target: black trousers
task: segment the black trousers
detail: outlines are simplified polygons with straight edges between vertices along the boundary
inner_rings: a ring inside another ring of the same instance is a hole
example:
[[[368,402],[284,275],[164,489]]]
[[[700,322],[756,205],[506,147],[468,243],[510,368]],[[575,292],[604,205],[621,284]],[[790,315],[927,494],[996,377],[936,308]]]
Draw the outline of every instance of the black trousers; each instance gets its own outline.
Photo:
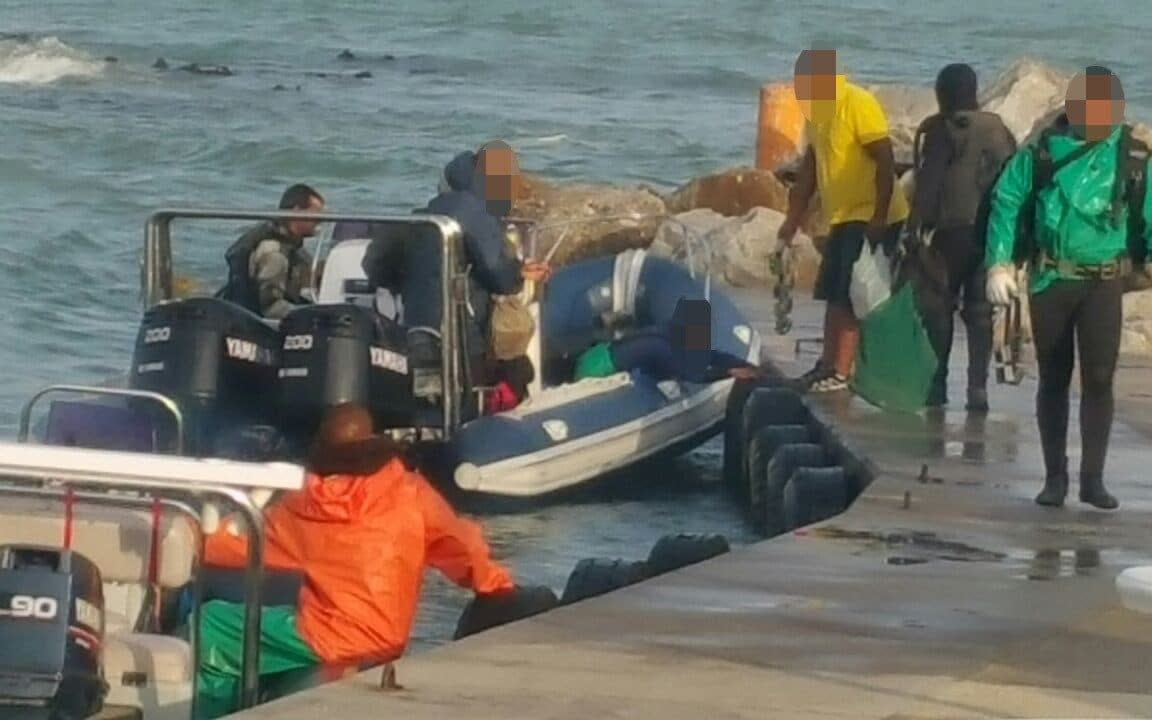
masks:
[[[1081,387],[1080,422],[1082,453],[1080,469],[1081,477],[1102,477],[1114,412],[1113,380],[1117,364],[1122,326],[1123,279],[1105,280],[1059,280],[1042,292],[1031,297],[1031,318],[1039,375],[1036,409],[1047,474],[1053,476],[1067,471],[1066,449],[1070,401],[1070,387],[1077,349],[1079,354]]]
[[[986,390],[992,350],[992,308],[986,297],[986,275],[983,265],[983,247],[974,236],[974,227],[966,226],[937,231],[933,237],[930,253],[946,268],[947,288],[939,288],[945,296],[930,302],[921,302],[921,309],[927,334],[939,360],[939,366],[930,391],[930,399],[942,402],[946,396],[948,368],[954,337],[954,318],[957,308],[965,325],[968,342],[968,389]]]

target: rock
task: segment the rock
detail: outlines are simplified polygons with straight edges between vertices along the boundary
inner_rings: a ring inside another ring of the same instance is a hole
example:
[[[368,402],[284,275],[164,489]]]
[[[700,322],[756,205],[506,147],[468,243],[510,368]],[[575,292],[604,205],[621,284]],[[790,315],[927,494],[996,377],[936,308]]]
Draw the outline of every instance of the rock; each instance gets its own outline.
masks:
[[[354,74],[354,78],[359,79],[368,79],[374,77],[370,71],[360,71]]]
[[[1019,141],[1025,142],[1045,117],[1062,111],[1068,85],[1072,76],[1035,60],[1023,59],[1016,62],[990,84],[983,83],[986,87],[980,98],[981,108],[998,113]],[[912,146],[916,130],[925,118],[938,111],[934,90],[929,86],[885,85],[866,85],[866,89],[873,93],[884,108],[889,123],[895,158],[899,169],[912,166]]]
[[[687,264],[691,248],[693,268],[701,272],[707,272],[735,287],[772,288],[775,281],[769,270],[769,258],[776,245],[776,234],[784,218],[783,214],[773,209],[758,207],[739,217],[726,217],[708,209],[699,209],[669,217],[659,229],[650,250],[655,254]],[[798,255],[796,287],[803,289],[812,287],[820,257],[807,236],[800,234],[795,241]]]
[[[743,216],[756,207],[770,208],[782,212],[786,211],[788,189],[773,172],[744,167],[739,167],[694,179],[668,196],[666,202],[670,213],[680,213],[703,208],[710,209],[725,216]]]
[[[677,214],[664,220],[660,225],[649,249],[654,254],[681,262],[687,262],[689,249],[686,244],[696,239],[701,243],[711,243],[710,233],[728,224],[731,219],[711,209],[701,208]],[[693,245],[691,249],[695,253],[697,246]],[[706,261],[693,258],[698,261]]]
[[[1148,355],[1152,353],[1152,290],[1127,293],[1123,300],[1123,327],[1121,343],[1121,353]]]
[[[1071,76],[1035,60],[1023,59],[1016,62],[982,93],[981,106],[986,110],[998,113],[1020,142],[1031,135],[1038,122],[1046,116],[1062,110]]]
[[[874,85],[865,87],[873,93],[884,108],[888,120],[895,159],[899,170],[911,166],[913,158],[912,147],[916,130],[924,119],[938,110],[934,89],[920,86],[892,85]]]
[[[223,65],[212,64],[191,63],[179,67],[177,70],[197,75],[216,76],[220,76],[227,77],[235,74],[230,67]]]
[[[619,253],[626,249],[649,247],[661,222],[667,214],[664,199],[649,189],[590,184],[552,184],[534,176],[524,175],[523,195],[513,210],[513,216],[537,221],[537,257],[544,257],[563,237],[563,244],[556,249],[550,261],[557,267],[592,257]]]

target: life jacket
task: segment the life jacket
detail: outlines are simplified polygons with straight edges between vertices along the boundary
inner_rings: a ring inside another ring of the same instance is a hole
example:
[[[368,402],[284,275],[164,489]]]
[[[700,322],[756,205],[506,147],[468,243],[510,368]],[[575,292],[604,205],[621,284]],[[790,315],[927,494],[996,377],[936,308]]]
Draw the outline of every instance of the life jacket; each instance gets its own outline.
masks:
[[[941,170],[942,180],[934,197],[927,198],[917,210],[921,224],[939,229],[968,226],[975,226],[975,238],[984,238],[991,206],[991,193],[1001,172],[1016,150],[1016,141],[998,114],[980,111],[962,111],[954,113],[932,115],[918,126],[913,145],[913,163],[918,181],[926,162],[940,162],[938,158],[924,158],[922,145],[929,134],[938,134],[948,148],[948,155]]]
[[[291,248],[286,246],[290,241],[278,225],[271,222],[264,222],[247,231],[226,251],[225,255],[228,271],[228,278],[225,284],[216,294],[216,298],[226,300],[245,308],[257,314],[262,314],[260,303],[258,286],[251,274],[251,257],[256,248],[265,240],[275,240],[281,242],[281,250],[289,260],[290,265],[294,261],[295,253]],[[290,266],[289,275],[293,271]]]
[[[1116,177],[1113,184],[1110,211],[1113,222],[1118,225],[1127,209],[1126,228],[1127,253],[1135,271],[1141,269],[1148,260],[1145,236],[1144,202],[1147,190],[1146,170],[1149,157],[1149,146],[1133,136],[1131,126],[1124,124],[1117,145]],[[1033,161],[1032,186],[1021,208],[1013,259],[1018,266],[1035,260],[1039,249],[1036,233],[1036,205],[1039,192],[1050,186],[1057,172],[1084,156],[1095,146],[1091,143],[1085,143],[1060,160],[1055,162],[1050,152],[1049,141],[1051,137],[1070,132],[1066,117],[1062,115],[1052,126],[1042,131],[1032,155]],[[1133,272],[1132,276],[1143,276],[1143,272]]]

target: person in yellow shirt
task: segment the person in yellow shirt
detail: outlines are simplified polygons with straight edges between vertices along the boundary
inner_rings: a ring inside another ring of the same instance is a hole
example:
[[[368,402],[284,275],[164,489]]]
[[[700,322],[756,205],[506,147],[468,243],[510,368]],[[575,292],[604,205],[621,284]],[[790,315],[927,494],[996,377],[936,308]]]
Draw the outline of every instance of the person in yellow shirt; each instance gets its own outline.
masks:
[[[814,290],[814,298],[826,302],[823,355],[814,368],[799,379],[800,386],[811,392],[829,392],[847,389],[859,339],[859,322],[852,308],[849,292],[853,265],[860,256],[866,239],[873,248],[880,244],[893,252],[909,210],[906,197],[896,190],[895,164],[887,119],[881,105],[873,95],[837,73],[835,50],[804,50],[795,65],[794,88],[806,120],[807,145],[796,183],[790,188],[788,213],[778,232],[778,242],[790,245],[807,213],[812,196],[819,190],[823,211],[830,230]]]

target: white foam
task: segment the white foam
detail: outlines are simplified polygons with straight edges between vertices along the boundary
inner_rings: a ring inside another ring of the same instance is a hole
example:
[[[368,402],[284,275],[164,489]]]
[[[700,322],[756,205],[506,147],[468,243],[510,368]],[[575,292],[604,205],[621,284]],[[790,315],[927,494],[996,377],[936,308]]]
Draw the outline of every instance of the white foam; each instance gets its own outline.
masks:
[[[68,77],[96,77],[102,73],[106,63],[64,43],[54,37],[47,37],[29,42],[23,42],[14,39],[0,40],[0,83],[38,85],[49,84]]]

